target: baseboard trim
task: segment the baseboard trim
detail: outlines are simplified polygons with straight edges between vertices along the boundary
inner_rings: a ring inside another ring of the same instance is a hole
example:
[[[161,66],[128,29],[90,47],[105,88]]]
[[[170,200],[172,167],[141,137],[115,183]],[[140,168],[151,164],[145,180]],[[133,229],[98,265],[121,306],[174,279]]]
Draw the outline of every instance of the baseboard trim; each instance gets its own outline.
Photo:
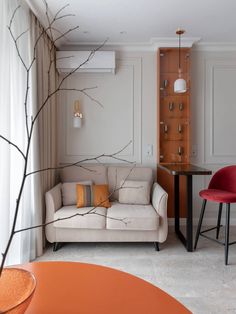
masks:
[[[203,220],[203,226],[215,226],[216,224],[216,218],[207,218]],[[174,226],[174,218],[168,218],[168,225],[170,226]],[[186,226],[186,219],[184,218],[180,218],[180,225]],[[236,226],[236,218],[231,218],[230,221],[230,225],[235,226]],[[198,218],[194,218],[193,221],[193,225],[196,226],[197,226],[198,222]],[[222,217],[222,224],[226,223],[225,222],[225,221]]]

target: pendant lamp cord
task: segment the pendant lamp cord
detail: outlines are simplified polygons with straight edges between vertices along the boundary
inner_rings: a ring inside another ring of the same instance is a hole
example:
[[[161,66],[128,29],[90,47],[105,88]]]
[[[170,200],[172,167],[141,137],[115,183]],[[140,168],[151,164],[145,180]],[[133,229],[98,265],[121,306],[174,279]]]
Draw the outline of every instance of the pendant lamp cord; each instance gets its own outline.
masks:
[[[181,43],[181,39],[180,41],[181,34],[179,34],[179,71],[180,69],[180,55]]]

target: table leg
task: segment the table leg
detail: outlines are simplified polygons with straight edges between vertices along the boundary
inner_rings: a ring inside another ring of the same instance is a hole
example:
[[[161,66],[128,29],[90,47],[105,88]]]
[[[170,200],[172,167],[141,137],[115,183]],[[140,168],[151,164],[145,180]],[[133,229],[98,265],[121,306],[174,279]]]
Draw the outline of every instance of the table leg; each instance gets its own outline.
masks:
[[[193,208],[192,201],[192,175],[187,175],[187,215],[186,234],[186,247],[187,251],[192,252],[193,250],[193,227],[192,208]]]
[[[175,217],[175,231],[176,233],[188,252],[192,252],[193,250],[193,228],[192,223],[193,225],[192,216],[192,175],[188,175],[186,176],[187,190],[187,207],[186,228],[186,238],[183,234],[180,229],[180,210],[179,205],[180,207],[179,182],[179,175],[175,175],[174,178],[174,195]]]
[[[179,220],[179,214],[180,216],[179,207],[179,175],[175,175],[174,178],[174,202],[175,218],[175,232],[178,233],[180,229]]]

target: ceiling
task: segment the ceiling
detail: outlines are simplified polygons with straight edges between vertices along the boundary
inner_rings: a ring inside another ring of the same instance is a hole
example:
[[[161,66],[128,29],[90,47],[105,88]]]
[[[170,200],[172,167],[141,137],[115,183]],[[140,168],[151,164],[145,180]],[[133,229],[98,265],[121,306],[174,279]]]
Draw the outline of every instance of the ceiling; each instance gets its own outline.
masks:
[[[64,33],[69,28],[79,25],[79,29],[74,31],[66,36],[59,45],[87,44],[103,42],[108,37],[110,44],[141,44],[150,43],[153,38],[171,38],[175,37],[175,30],[179,27],[186,29],[185,37],[200,37],[202,43],[236,43],[236,20],[235,16],[236,8],[236,0],[132,0],[47,0],[49,7],[51,16],[55,15],[56,11],[68,3],[70,5],[64,9],[62,14],[75,14],[75,16],[67,17],[56,22],[57,29]],[[44,23],[44,5],[43,0],[28,0],[41,22]]]

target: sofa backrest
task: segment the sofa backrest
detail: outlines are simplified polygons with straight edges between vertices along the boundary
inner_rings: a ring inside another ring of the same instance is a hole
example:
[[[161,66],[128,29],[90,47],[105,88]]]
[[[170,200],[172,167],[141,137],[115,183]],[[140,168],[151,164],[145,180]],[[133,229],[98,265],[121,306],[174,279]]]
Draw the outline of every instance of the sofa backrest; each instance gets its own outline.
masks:
[[[107,176],[107,167],[103,166],[104,165],[99,165],[83,164],[82,167],[77,166],[73,166],[61,169],[60,174],[61,183],[62,182],[72,182],[83,181],[92,180],[94,184],[106,184],[108,183]]]
[[[139,167],[135,166],[132,170],[132,166],[108,166],[108,175],[109,193],[113,192],[116,188],[119,188],[120,184],[121,181],[127,179],[127,180],[144,181],[148,181],[151,185],[153,182],[153,172],[152,168],[143,167]],[[114,200],[118,200],[119,196],[119,191],[115,191],[110,199]]]
[[[117,188],[119,188],[121,181],[127,179],[127,180],[144,181],[148,181],[151,185],[153,182],[153,172],[152,168],[145,167],[121,166],[109,166],[89,164],[83,164],[83,167],[73,166],[61,169],[60,176],[61,182],[74,182],[91,180],[95,184],[109,184],[109,192],[111,193]],[[119,196],[119,191],[115,191],[112,195],[111,200],[118,200]]]

